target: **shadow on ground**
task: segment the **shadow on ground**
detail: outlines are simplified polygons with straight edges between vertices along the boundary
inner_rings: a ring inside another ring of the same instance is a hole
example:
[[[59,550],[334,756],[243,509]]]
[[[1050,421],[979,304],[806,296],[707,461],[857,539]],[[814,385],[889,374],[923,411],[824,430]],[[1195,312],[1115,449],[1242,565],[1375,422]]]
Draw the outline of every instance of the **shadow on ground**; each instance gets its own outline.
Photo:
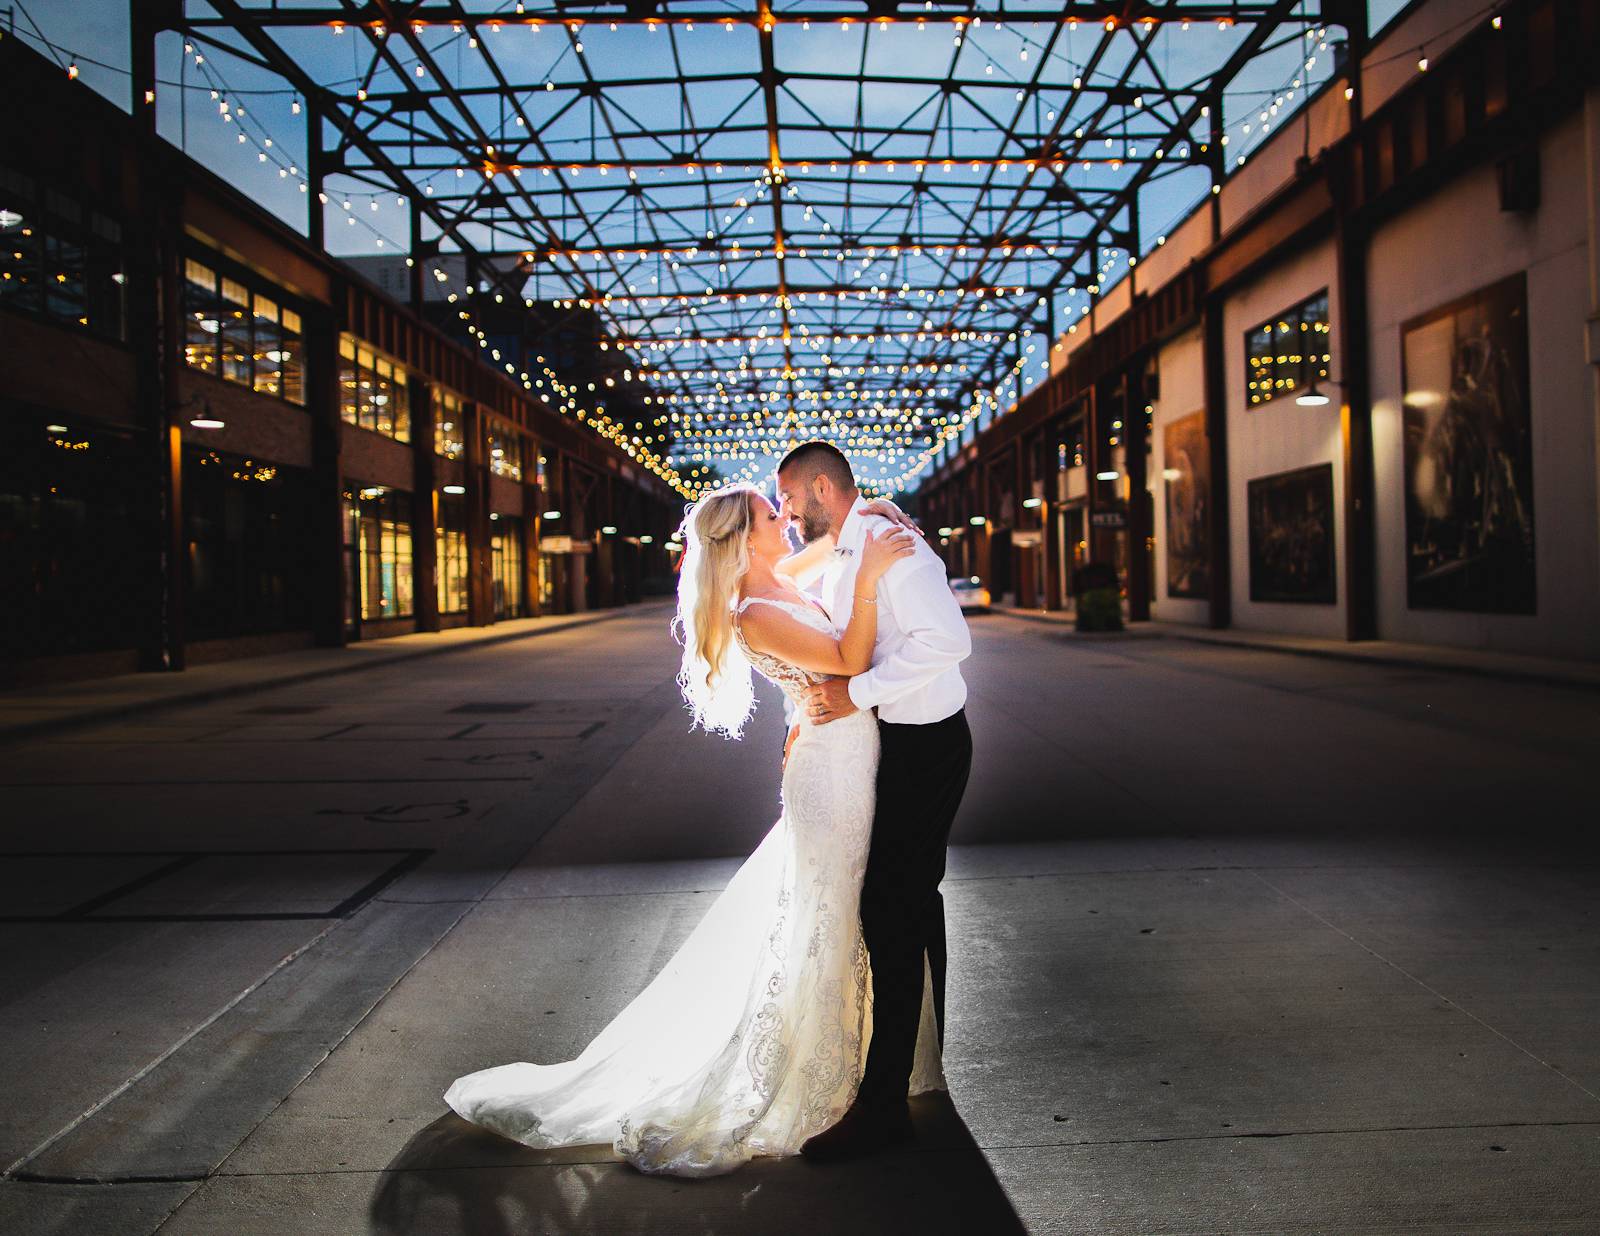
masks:
[[[388,1236],[421,1232],[501,1236],[538,1232],[585,1234],[761,1232],[766,1236],[822,1232],[840,1234],[911,1230],[927,1234],[980,1232],[1000,1236],[1026,1231],[948,1095],[934,1095],[912,1101],[919,1141],[909,1148],[852,1164],[817,1166],[800,1159],[758,1160],[730,1175],[702,1181],[645,1176],[616,1159],[605,1146],[546,1152],[528,1151],[447,1113],[415,1135],[385,1171],[370,1205],[370,1231]]]

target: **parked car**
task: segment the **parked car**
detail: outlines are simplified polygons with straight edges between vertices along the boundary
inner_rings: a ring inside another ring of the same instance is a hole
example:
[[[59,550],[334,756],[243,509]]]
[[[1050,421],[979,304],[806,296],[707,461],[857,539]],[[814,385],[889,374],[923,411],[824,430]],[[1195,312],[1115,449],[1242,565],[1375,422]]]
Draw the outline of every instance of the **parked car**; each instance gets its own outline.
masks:
[[[980,612],[989,610],[992,603],[990,592],[981,585],[977,577],[967,578],[950,578],[949,585],[963,612]]]

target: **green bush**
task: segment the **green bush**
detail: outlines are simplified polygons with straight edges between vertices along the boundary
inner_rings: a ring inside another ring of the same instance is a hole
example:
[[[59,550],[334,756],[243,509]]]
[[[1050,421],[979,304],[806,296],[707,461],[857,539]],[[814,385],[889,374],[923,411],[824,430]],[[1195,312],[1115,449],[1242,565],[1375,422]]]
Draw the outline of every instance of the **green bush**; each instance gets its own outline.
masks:
[[[1087,588],[1079,594],[1076,621],[1076,629],[1080,631],[1121,631],[1123,626],[1120,597],[1118,589],[1114,587]]]

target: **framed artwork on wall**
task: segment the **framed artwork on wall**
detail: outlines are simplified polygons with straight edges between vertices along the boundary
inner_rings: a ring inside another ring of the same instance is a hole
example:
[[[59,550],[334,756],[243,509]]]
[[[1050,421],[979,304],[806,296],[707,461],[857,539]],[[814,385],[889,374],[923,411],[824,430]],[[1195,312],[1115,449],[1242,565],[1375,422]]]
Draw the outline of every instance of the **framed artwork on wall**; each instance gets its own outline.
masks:
[[[1250,600],[1260,602],[1334,604],[1337,598],[1336,581],[1333,469],[1330,462],[1249,481],[1247,486]]]
[[[1526,279],[1521,272],[1402,325],[1404,475],[1405,479],[1407,596],[1409,608],[1531,615],[1537,610]]]
[[[1209,563],[1210,496],[1211,484],[1209,447],[1203,412],[1197,412],[1165,424],[1163,480],[1165,491],[1167,595],[1173,598],[1208,598],[1210,594]]]

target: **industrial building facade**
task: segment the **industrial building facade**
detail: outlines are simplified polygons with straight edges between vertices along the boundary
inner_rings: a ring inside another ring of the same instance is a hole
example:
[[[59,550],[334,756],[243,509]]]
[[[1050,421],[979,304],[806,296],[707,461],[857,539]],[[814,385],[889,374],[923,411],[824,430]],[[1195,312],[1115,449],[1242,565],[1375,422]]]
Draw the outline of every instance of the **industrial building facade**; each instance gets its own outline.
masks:
[[[0,291],[0,586],[5,590],[3,678],[12,685],[147,669],[621,604],[671,583],[666,541],[681,514],[682,498],[639,459],[500,371],[321,249],[139,124],[11,39],[0,43],[0,64],[15,96],[0,173],[0,224],[6,240]]]
[[[938,528],[953,575],[977,576],[996,595],[1026,608],[1072,608],[1075,574],[1089,562],[1115,567],[1129,617],[1323,638],[1394,640],[1563,657],[1600,657],[1600,103],[1595,6],[1541,1],[1490,12],[1445,0],[1411,7],[1378,41],[1356,45],[1339,74],[1058,341],[1049,378],[944,458],[920,493],[925,524]]]

